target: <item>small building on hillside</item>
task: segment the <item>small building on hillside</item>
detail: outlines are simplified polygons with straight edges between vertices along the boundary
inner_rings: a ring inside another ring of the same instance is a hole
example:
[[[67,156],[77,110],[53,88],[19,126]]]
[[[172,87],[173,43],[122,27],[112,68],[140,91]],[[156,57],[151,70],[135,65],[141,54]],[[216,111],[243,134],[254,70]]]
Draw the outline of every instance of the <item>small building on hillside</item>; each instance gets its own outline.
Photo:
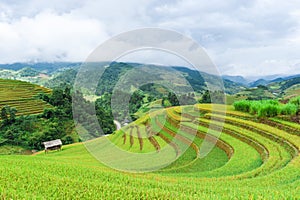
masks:
[[[59,139],[55,140],[49,141],[46,142],[43,142],[45,149],[45,153],[46,153],[50,150],[61,150],[62,146],[62,141]]]

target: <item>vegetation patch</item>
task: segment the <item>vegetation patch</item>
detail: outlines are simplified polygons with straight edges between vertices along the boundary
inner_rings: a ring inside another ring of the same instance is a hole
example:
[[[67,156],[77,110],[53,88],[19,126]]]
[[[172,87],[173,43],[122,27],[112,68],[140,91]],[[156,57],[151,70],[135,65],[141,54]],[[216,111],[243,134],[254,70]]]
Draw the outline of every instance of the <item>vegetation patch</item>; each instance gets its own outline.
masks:
[[[255,115],[259,117],[273,117],[279,115],[295,115],[298,111],[300,106],[295,103],[299,101],[292,101],[286,104],[282,104],[280,103],[276,100],[263,100],[257,101],[245,100],[241,100],[243,101],[238,101],[233,104],[235,109],[235,110],[249,113]]]

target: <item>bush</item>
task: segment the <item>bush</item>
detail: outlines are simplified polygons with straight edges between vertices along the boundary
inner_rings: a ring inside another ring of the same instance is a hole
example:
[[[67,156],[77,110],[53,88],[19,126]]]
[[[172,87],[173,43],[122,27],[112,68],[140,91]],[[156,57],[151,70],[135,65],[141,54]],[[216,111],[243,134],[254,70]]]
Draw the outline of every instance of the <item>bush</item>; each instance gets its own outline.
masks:
[[[62,138],[63,145],[64,144],[67,145],[65,144],[70,144],[74,143],[74,142],[73,138],[69,135],[68,135]]]
[[[261,106],[261,107],[258,111],[257,115],[259,116],[257,117],[273,117],[278,115],[279,113],[280,115],[280,107],[277,105],[275,105],[271,103],[270,104],[266,104]]]
[[[293,104],[299,107],[300,107],[300,96],[296,97],[295,97],[289,100],[289,103]]]
[[[284,115],[294,115],[296,114],[298,110],[298,106],[294,104],[290,103],[287,104],[282,106],[281,110],[281,114]]]
[[[249,106],[250,104],[249,108],[250,106],[249,113],[252,114],[258,114],[262,107],[262,103],[258,101],[252,101],[254,102],[249,101]]]
[[[249,112],[250,108],[250,101],[245,100],[241,100],[241,101],[234,102],[234,104],[233,104],[235,109],[239,111],[248,112]]]
[[[258,101],[246,100],[238,101],[233,104],[235,109],[235,110],[245,112],[247,112],[251,114],[256,115],[259,117],[273,117],[281,114],[284,115],[294,115],[298,112],[300,104],[300,97],[291,100],[290,103],[286,104],[281,104],[276,100],[256,100]]]

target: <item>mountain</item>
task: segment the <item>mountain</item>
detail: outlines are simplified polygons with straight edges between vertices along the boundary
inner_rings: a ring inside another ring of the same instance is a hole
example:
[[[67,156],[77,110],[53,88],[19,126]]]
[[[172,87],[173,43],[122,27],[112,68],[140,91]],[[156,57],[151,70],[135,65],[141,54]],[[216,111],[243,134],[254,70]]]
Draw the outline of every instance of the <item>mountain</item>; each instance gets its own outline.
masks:
[[[49,75],[62,70],[69,68],[77,67],[81,65],[81,63],[79,62],[54,62],[50,63],[46,62],[42,62],[40,63],[22,63],[4,64],[0,64],[0,69],[3,69],[17,71],[26,68],[30,68],[34,70],[36,70],[42,73],[48,74]]]
[[[207,83],[212,87],[209,88],[220,88],[219,76],[209,74],[202,72],[197,71],[189,68],[177,66],[169,67],[165,67],[154,65],[147,65],[132,63],[115,63],[110,63],[110,66],[106,68],[98,85],[97,92],[99,96],[105,92],[111,92],[118,81],[120,77],[128,71],[134,68],[151,67],[153,71],[157,72],[157,74],[153,74],[153,72],[148,72],[148,77],[154,76],[162,78],[162,83],[168,85],[169,83],[163,81],[164,79],[168,80],[172,80],[173,83],[179,91],[186,91],[187,87],[186,83],[178,83],[183,80],[178,80],[179,77],[183,76],[195,92],[202,92],[207,89]],[[223,83],[225,88],[225,93],[232,94],[245,89],[243,85],[233,82],[229,80],[223,79]],[[135,78],[141,76],[145,79],[147,72],[144,74],[135,74]]]
[[[284,97],[291,97],[296,95],[300,95],[300,90],[299,92],[300,84],[300,76],[292,76],[284,78],[282,81],[274,82],[273,82],[267,85],[270,91]]]
[[[18,74],[22,77],[34,77],[39,75],[41,73],[37,70],[33,69],[29,67],[24,67],[26,68],[23,68],[18,71]]]
[[[270,75],[264,75],[248,76],[243,77],[248,80],[249,80],[249,83],[252,82],[256,81],[260,79],[263,79],[269,81],[279,78],[284,77],[288,76],[287,75],[281,74],[274,74]]]
[[[222,77],[223,79],[231,81],[237,83],[241,84],[245,86],[248,86],[249,80],[246,79],[242,76],[235,76],[227,75],[223,75]]]
[[[113,62],[109,64],[107,63],[107,65],[101,78],[96,88],[94,88],[98,96],[103,94],[106,92],[111,93],[118,82],[123,75],[135,68],[140,69],[147,66],[153,69],[166,69],[165,71],[157,70],[157,74],[147,72],[139,74],[135,74],[132,80],[138,81],[146,76],[159,78],[162,80],[172,80],[178,91],[185,92],[188,88],[187,83],[192,87],[194,91],[201,93],[207,89],[207,85],[214,89],[218,88],[221,85],[218,82],[219,78],[217,76],[209,74],[203,72],[199,72],[189,68],[181,66],[174,66],[170,67],[154,65],[149,65],[138,63],[129,63]],[[51,88],[58,87],[67,84],[73,85],[74,81],[82,63],[58,62],[53,63],[26,63],[0,64],[0,78],[26,81]],[[238,94],[242,96],[254,98],[260,98],[259,96],[263,95],[263,97],[271,98],[287,96],[290,97],[300,93],[299,85],[300,74],[284,76],[275,75],[263,76],[259,79],[251,82],[249,77],[225,75],[222,78],[226,94]],[[180,80],[173,75],[178,74],[183,77],[188,82],[180,84]],[[162,82],[161,85],[169,85],[168,81]],[[255,88],[260,85],[268,87],[266,88]],[[137,89],[138,85],[133,86],[132,90]],[[104,66],[103,62],[100,66]]]
[[[65,84],[70,84],[71,86],[74,82],[77,74],[77,70],[73,68],[69,68],[71,69],[65,69],[65,70],[55,74],[48,80],[43,84],[46,87],[51,88],[55,88]]]
[[[252,87],[256,87],[260,85],[263,85],[264,86],[270,83],[271,82],[264,79],[259,79],[255,81],[250,83],[249,86]]]
[[[284,81],[289,80],[300,77],[300,74],[296,74],[298,75],[293,75],[278,77],[274,79],[268,80],[267,78],[259,79],[253,82],[249,83],[249,86],[252,87],[258,87],[256,86],[261,85],[266,86],[273,83],[279,83]]]
[[[32,64],[24,63],[18,63],[14,64],[10,64],[0,65],[0,77],[4,78],[15,79],[36,83],[51,88],[57,87],[63,84],[73,84],[80,66],[80,63],[36,63]],[[156,77],[161,76],[161,79],[168,78],[174,78],[173,73],[178,73],[185,78],[195,91],[201,92],[207,89],[207,83],[213,88],[217,88],[216,85],[219,79],[217,76],[193,70],[189,68],[176,66],[170,67],[165,67],[152,65],[148,67],[166,69],[167,69]],[[128,63],[112,62],[105,70],[101,78],[96,89],[96,94],[101,95],[107,92],[111,92],[122,75],[134,68],[140,68],[148,65],[137,63]],[[240,83],[229,80],[223,78],[226,93],[232,94],[245,89],[244,85]],[[180,90],[184,91],[186,87],[185,83],[181,86],[178,82],[177,86],[181,88]],[[145,78],[145,74],[135,76]],[[154,76],[154,74],[150,74],[149,77]]]
[[[0,78],[6,79],[19,80],[28,82],[48,87],[53,86],[57,86],[62,83],[69,83],[68,76],[74,76],[74,74],[68,75],[69,70],[74,69],[78,69],[81,63],[58,62],[54,62],[52,63],[24,63],[4,64],[0,64]],[[64,78],[59,75],[62,73],[67,77]],[[58,80],[56,80],[56,76],[59,76]]]

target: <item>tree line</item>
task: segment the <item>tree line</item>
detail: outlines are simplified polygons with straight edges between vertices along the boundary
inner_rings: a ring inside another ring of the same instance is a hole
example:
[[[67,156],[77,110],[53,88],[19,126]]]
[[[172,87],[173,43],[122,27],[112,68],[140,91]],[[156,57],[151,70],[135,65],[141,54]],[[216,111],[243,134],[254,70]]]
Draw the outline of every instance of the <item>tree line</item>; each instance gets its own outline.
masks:
[[[76,132],[72,109],[72,97],[74,94],[68,86],[64,88],[57,88],[53,90],[51,94],[41,94],[37,97],[49,103],[53,107],[44,109],[43,113],[35,115],[17,116],[17,109],[9,106],[10,105],[4,106],[1,110],[0,135],[0,145],[8,144],[21,146],[28,149],[34,149],[39,150],[43,148],[42,142],[60,138],[64,144],[69,144],[74,142],[78,142],[86,138],[80,138]],[[89,132],[94,133],[101,132],[101,134],[105,134],[112,133],[115,129],[112,116],[105,108],[98,104],[95,105],[86,100],[80,92],[76,91],[76,100],[81,103],[77,108],[81,114],[79,119],[76,123],[87,123],[86,126]],[[96,117],[102,128],[103,129],[99,131],[94,124],[89,125],[88,123],[90,118],[92,118],[94,113],[96,113]]]

